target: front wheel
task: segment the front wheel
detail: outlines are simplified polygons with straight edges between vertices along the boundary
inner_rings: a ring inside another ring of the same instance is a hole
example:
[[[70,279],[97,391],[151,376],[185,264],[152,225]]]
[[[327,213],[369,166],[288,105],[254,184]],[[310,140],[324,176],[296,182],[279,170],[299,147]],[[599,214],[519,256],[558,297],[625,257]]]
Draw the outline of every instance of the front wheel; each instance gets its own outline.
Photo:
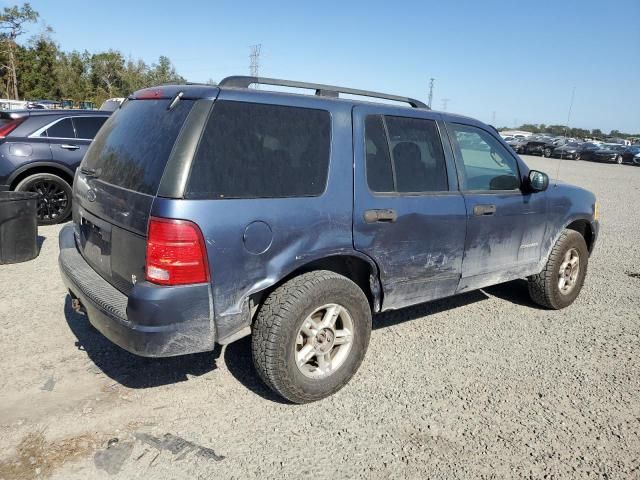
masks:
[[[63,222],[68,218],[71,212],[72,204],[72,190],[70,185],[63,179],[56,175],[48,173],[36,173],[25,178],[19,182],[15,189],[17,191],[23,191],[34,192],[38,194],[37,213],[38,223],[41,225],[51,225]]]
[[[616,158],[616,162],[617,164],[621,164],[623,163],[623,159],[622,155],[618,155]]]
[[[364,292],[353,282],[344,276],[328,271],[313,271],[296,277],[279,287],[269,295],[260,308],[254,325],[252,337],[252,352],[255,367],[263,381],[281,396],[294,403],[306,403],[322,399],[338,391],[353,377],[362,362],[368,346],[371,330],[371,310]]]
[[[580,292],[585,280],[587,270],[589,253],[585,240],[581,234],[572,230],[564,230],[556,242],[550,254],[544,269],[539,273],[528,278],[529,293],[532,300],[542,306],[551,309],[562,309],[572,304]]]
[[[543,156],[547,158],[549,158],[550,157],[552,152],[550,148],[545,148],[543,151]]]

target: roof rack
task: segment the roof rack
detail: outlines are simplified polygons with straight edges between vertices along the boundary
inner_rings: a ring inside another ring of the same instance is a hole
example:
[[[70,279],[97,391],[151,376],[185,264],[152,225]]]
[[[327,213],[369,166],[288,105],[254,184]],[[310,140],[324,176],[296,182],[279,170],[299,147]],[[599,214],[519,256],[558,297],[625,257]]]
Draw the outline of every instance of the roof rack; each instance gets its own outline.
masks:
[[[298,88],[315,90],[315,95],[335,98],[339,98],[340,93],[391,100],[406,103],[415,108],[430,109],[427,105],[420,101],[412,98],[357,89],[329,85],[261,77],[245,76],[231,76],[225,78],[218,83],[220,87],[247,88],[253,84],[259,84]]]

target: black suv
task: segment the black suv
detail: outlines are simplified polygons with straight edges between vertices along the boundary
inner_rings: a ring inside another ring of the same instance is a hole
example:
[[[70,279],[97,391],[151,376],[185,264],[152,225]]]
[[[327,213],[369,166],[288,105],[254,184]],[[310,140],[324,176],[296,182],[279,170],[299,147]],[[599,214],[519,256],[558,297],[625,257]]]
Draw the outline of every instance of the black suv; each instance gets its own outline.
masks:
[[[87,313],[90,323],[116,344],[139,355],[160,357],[207,351],[251,334],[254,363],[264,382],[292,402],[306,402],[323,398],[344,386],[360,366],[369,342],[373,315],[519,278],[528,278],[532,300],[549,309],[569,307],[581,290],[598,230],[598,207],[593,193],[560,182],[548,189],[549,176],[529,168],[492,128],[474,119],[431,110],[415,99],[332,86],[252,77],[229,77],[216,86],[168,85],[136,92],[108,120],[88,150],[74,182],[73,224],[61,229],[59,264],[74,307]],[[317,95],[279,93],[247,88],[255,83],[314,89]],[[337,98],[342,93],[402,101],[413,108]]]
[[[75,172],[95,135],[112,112],[84,110],[29,110],[25,111],[0,111],[0,190],[32,191],[39,194],[38,211],[39,224],[53,224],[62,222],[70,216],[71,208],[72,184]]]

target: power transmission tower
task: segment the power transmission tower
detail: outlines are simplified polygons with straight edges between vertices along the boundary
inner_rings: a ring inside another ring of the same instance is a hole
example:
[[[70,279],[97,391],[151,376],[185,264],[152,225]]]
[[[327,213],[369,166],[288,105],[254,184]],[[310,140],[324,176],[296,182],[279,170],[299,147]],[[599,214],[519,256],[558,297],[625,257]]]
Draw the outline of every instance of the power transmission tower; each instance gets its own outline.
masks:
[[[434,78],[430,78],[429,87],[428,103],[428,107],[431,108],[432,104],[433,95],[434,81],[435,80]]]
[[[448,102],[451,100],[448,98],[444,98],[442,99],[443,111],[447,111]]]
[[[260,58],[261,48],[261,44],[257,44],[250,46],[250,64],[249,68],[250,72],[250,76],[259,77]],[[254,88],[258,88],[257,83]]]

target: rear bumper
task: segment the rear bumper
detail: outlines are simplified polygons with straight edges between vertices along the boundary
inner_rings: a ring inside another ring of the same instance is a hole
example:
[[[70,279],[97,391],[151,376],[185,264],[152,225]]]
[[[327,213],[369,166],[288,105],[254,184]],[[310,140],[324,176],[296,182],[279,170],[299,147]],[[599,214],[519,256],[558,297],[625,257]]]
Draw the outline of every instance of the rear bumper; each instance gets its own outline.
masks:
[[[129,296],[123,294],[98,274],[84,259],[77,249],[72,226],[66,226],[60,233],[59,242],[60,246],[59,267],[64,282],[73,297],[78,299],[86,311],[90,323],[107,338],[120,347],[135,354],[148,357],[167,357],[213,350],[215,345],[215,330],[209,284],[192,285],[177,287],[163,287],[140,281],[133,288]]]

